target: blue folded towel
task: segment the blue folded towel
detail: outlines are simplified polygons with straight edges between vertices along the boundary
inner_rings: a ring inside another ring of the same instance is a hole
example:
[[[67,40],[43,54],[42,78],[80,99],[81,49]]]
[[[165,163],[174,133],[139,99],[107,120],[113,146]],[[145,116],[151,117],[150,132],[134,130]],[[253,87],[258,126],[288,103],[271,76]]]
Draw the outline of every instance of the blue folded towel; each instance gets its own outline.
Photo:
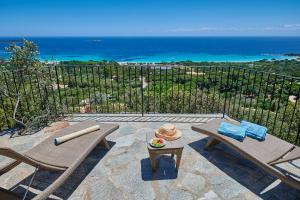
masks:
[[[223,135],[233,138],[240,141],[243,141],[246,136],[246,128],[234,125],[229,123],[223,122],[222,121],[218,129],[218,132]]]
[[[246,128],[246,135],[254,139],[261,141],[265,140],[266,134],[268,129],[265,127],[260,125],[245,121],[241,121],[240,126]]]

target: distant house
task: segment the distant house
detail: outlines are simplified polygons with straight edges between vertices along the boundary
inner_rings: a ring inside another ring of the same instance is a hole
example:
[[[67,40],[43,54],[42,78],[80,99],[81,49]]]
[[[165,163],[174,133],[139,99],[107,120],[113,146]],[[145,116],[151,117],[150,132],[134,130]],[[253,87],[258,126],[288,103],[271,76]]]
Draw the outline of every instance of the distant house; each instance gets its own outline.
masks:
[[[52,84],[52,88],[55,90],[59,89],[57,88],[61,89],[68,88],[68,85],[56,84]]]
[[[115,75],[113,75],[112,77],[112,81],[113,80],[117,81],[118,79],[119,78]]]
[[[296,103],[297,99],[297,96],[293,95],[290,95],[289,97],[289,101],[293,103]]]

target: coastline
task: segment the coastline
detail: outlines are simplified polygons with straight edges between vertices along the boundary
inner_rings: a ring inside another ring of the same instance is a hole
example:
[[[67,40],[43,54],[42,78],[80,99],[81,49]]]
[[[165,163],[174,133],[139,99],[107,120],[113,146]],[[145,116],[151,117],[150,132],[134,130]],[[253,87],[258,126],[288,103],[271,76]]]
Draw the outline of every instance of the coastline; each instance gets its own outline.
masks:
[[[66,56],[40,56],[39,59],[44,62],[51,62],[74,61],[80,61],[84,62],[89,61],[112,61],[120,63],[118,64],[131,63],[165,63],[182,62],[186,61],[197,62],[211,62],[220,63],[225,62],[240,63],[255,62],[263,60],[267,61],[282,60],[299,60],[300,56],[289,55],[281,54],[274,55],[270,54],[259,55],[255,56],[251,55],[252,56],[240,55],[211,55],[207,54],[197,55],[186,55],[182,54],[182,55],[178,54],[177,56],[175,55],[169,56],[171,55],[163,55],[153,56],[145,57],[147,56],[132,58],[114,59],[106,58],[99,56],[88,55]]]

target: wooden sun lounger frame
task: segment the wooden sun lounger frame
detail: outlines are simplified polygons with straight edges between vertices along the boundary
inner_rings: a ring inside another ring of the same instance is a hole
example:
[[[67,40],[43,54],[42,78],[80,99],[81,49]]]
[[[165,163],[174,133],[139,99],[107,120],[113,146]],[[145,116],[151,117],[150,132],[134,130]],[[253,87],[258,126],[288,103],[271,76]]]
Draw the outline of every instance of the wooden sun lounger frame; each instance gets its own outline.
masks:
[[[27,156],[19,153],[9,148],[0,148],[0,155],[8,157],[15,160],[10,162],[1,168],[0,169],[0,176],[5,173],[17,166],[22,162],[37,168],[37,169],[41,169],[53,171],[59,171],[64,172],[56,180],[43,191],[32,199],[37,200],[41,200],[45,199],[49,196],[66,181],[69,177],[75,170],[84,160],[89,154],[96,146],[98,144],[107,149],[111,149],[105,137],[114,131],[119,128],[119,126],[111,123],[111,129],[105,133],[103,133],[103,137],[99,138],[100,141],[96,141],[90,148],[86,150],[84,154],[76,160],[74,160],[73,164],[66,168],[65,167],[61,167],[50,165],[41,161],[34,160]],[[100,129],[99,131],[101,131],[101,127]]]
[[[251,155],[244,151],[237,145],[231,142],[231,138],[225,139],[228,137],[224,137],[219,134],[206,129],[202,129],[200,124],[199,126],[193,126],[191,127],[194,131],[205,134],[209,136],[208,142],[206,144],[204,148],[208,150],[214,146],[221,142],[225,144],[236,151],[241,155],[247,159],[251,161],[260,167],[274,176],[278,178],[282,181],[299,190],[300,190],[300,182],[296,180],[292,176],[292,175],[285,171],[285,173],[275,168],[275,165],[281,163],[290,161],[295,160],[300,158],[300,148],[296,146],[293,145],[293,146],[290,150],[286,152],[282,152],[282,156],[279,157],[270,162],[266,163],[259,160],[259,159],[255,158],[255,155]],[[229,123],[232,122],[236,124],[238,122],[233,120],[229,118],[222,119]],[[211,122],[219,120],[216,124],[217,127],[218,125],[220,120],[221,119],[215,119]],[[276,136],[271,136],[274,137]]]

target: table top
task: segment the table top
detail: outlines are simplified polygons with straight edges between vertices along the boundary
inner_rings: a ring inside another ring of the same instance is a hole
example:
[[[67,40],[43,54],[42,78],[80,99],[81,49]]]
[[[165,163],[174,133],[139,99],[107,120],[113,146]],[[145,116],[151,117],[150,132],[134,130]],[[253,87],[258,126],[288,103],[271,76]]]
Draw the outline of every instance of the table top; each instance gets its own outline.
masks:
[[[149,143],[149,142],[152,138],[156,137],[155,134],[154,130],[153,132],[149,132],[146,134],[146,138],[147,146],[149,150],[155,150],[176,149],[182,149],[183,147],[183,145],[182,138],[177,139],[172,141],[167,141],[166,139],[167,143],[164,147],[160,148],[156,148],[151,146]]]

